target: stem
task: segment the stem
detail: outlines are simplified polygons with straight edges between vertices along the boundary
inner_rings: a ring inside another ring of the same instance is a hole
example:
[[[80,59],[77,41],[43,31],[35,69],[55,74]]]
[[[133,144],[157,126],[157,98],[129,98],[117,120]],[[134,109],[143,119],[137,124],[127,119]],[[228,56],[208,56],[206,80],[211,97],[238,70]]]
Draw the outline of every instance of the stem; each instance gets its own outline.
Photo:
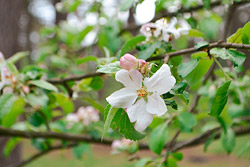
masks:
[[[216,58],[214,56],[214,60],[215,62],[222,71],[226,80],[226,81],[231,80],[232,80],[229,75],[225,72],[222,66]]]

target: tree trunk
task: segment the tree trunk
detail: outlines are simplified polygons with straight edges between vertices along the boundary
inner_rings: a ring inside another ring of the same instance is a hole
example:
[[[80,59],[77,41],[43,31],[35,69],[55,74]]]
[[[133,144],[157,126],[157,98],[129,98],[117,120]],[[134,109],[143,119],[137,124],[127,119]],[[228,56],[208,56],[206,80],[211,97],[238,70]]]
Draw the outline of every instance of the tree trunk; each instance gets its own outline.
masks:
[[[20,47],[18,46],[19,26],[19,19],[21,15],[25,8],[25,1],[23,0],[0,0],[0,51],[4,54],[5,58],[7,58],[13,55],[14,53],[18,51]],[[21,159],[21,148],[20,144],[15,147],[9,156],[10,157],[4,157],[3,153],[6,141],[7,142],[8,138],[0,137],[0,167],[4,167],[9,166],[20,161]]]

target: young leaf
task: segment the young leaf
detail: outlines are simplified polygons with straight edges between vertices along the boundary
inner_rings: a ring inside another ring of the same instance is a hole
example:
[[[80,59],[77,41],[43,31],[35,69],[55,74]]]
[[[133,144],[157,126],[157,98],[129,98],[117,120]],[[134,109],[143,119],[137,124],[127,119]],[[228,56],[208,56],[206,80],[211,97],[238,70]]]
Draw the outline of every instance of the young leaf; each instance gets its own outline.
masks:
[[[182,130],[182,131],[187,132],[191,131],[193,127],[197,124],[197,120],[196,120],[195,116],[190,113],[186,112],[182,112],[177,118],[178,118],[178,121]]]
[[[203,0],[204,6],[208,11],[210,8],[210,2],[211,4],[210,0]]]
[[[224,108],[227,102],[228,96],[228,91],[231,81],[230,81],[223,83],[218,89],[216,92],[215,96],[212,102],[211,110],[209,114],[209,115],[217,117],[220,115]]]
[[[44,117],[39,113],[38,112],[34,112],[29,118],[29,123],[34,126],[37,127],[38,127],[44,123],[45,121]]]
[[[166,142],[166,141],[168,134],[167,124],[165,123],[164,123],[160,125],[155,128],[152,132],[149,138],[149,148],[155,153],[159,155],[161,154],[162,150],[163,149]]]
[[[79,65],[90,61],[94,61],[97,62],[97,57],[95,56],[88,56],[81,58],[76,61],[77,65]]]
[[[94,77],[91,81],[91,82],[89,86],[90,87],[95,91],[100,90],[103,86],[103,82],[104,82],[102,78],[103,77],[98,76]]]
[[[114,130],[116,127],[120,130],[118,131],[125,136],[125,138],[132,140],[139,140],[145,137],[145,134],[142,134],[138,132],[134,129],[134,126],[130,121],[128,117],[126,112],[122,109],[120,109],[122,108],[118,109],[113,119],[113,121],[111,126]]]
[[[241,44],[242,42],[242,28],[239,28],[236,33],[235,33],[228,38],[227,37],[227,42],[232,43],[236,43]]]
[[[139,58],[142,59],[146,60],[147,59],[151,57],[155,51],[156,49],[161,47],[161,42],[159,41],[154,42],[151,46],[150,46],[144,50],[140,51],[139,54]]]
[[[205,39],[205,35],[200,31],[195,29],[191,29],[190,31],[189,29],[189,36],[192,37],[203,37],[201,38]]]
[[[120,70],[121,70],[120,63],[121,62],[117,61],[116,62],[105,65],[101,65],[96,68],[98,69],[97,72],[104,73],[114,73]]]
[[[19,60],[29,55],[29,52],[25,51],[27,52],[18,52],[16,53],[8,59],[7,58],[7,62],[14,64]]]
[[[8,140],[3,151],[5,157],[8,157],[9,156],[11,152],[15,147],[21,140],[21,138],[12,137],[12,138]]]
[[[226,132],[224,131],[222,132],[221,137],[221,143],[223,147],[227,152],[229,154],[231,153],[235,146],[235,136],[234,131],[230,128],[228,128]]]
[[[10,110],[11,111],[7,113],[3,116],[2,121],[2,125],[9,128],[10,127],[15,123],[17,118],[20,114],[24,112],[24,108],[26,103],[25,102],[23,98],[19,98],[17,99],[16,99],[12,106]]]
[[[111,105],[107,105],[104,112],[104,121],[105,119],[104,129],[102,137],[107,133],[108,129],[109,129],[114,117],[117,112],[117,109],[116,108],[112,108],[112,107]]]
[[[196,66],[194,70],[185,77],[184,77],[188,83],[191,89],[194,89],[198,88],[201,84],[205,74],[207,73],[209,69],[213,62],[213,60],[211,60],[207,58],[208,59],[199,59],[198,65]]]
[[[4,94],[0,96],[0,121],[2,122],[5,115],[9,114],[9,113],[11,110],[13,106],[13,105],[17,99],[17,97],[12,94]]]
[[[141,35],[139,36],[134,37],[129,40],[123,45],[121,49],[120,56],[121,57],[126,53],[137,46],[137,44],[145,40],[146,38],[147,37]]]
[[[200,42],[196,43],[194,47],[198,50],[199,49],[205,47],[209,45],[209,43],[205,41]]]
[[[208,147],[213,141],[214,140],[217,133],[215,131],[214,134],[213,132],[205,143],[204,146],[204,152],[206,152]]]
[[[191,60],[185,63],[179,65],[178,70],[179,75],[183,78],[185,77],[193,71],[198,64],[198,59],[191,59]]]
[[[215,55],[215,56],[225,60],[231,60],[234,64],[234,66],[241,66],[244,62],[246,58],[245,54],[241,52],[233,50],[226,49],[216,48],[212,48],[214,49],[210,50],[210,54]]]
[[[73,150],[73,155],[78,159],[82,159],[83,154],[87,152],[91,151],[91,149],[90,145],[85,143],[82,143],[78,145],[74,147],[73,146],[72,152]]]
[[[250,44],[250,22],[248,22],[248,23],[244,25],[242,32],[242,40],[243,44]]]
[[[50,83],[44,80],[31,80],[33,81],[29,81],[29,83],[38,87],[49,90],[57,92],[58,91],[57,87],[56,87]]]
[[[52,94],[56,97],[56,102],[59,106],[60,107],[63,109],[66,114],[70,113],[74,111],[74,105],[72,101],[71,102],[70,98],[61,93],[56,93]]]

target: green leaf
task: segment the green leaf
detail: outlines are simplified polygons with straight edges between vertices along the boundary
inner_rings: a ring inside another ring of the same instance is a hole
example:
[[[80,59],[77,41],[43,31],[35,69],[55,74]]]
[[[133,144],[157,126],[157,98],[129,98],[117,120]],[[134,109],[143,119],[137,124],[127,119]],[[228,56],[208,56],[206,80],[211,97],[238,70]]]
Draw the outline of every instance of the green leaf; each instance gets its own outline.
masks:
[[[204,7],[208,10],[210,9],[210,2],[211,4],[210,0],[203,0]]]
[[[105,65],[100,65],[96,68],[98,69],[97,72],[104,73],[114,73],[120,70],[121,70],[120,63],[121,62],[117,61],[116,62]]]
[[[203,42],[199,42],[195,44],[194,49],[195,47],[198,51],[200,48],[206,47],[210,44],[209,43],[205,41],[201,41]]]
[[[161,42],[159,41],[155,41],[152,45],[147,48],[146,49],[139,52],[139,58],[142,59],[146,60],[147,59],[151,57],[155,51],[156,49],[161,47]]]
[[[171,157],[167,159],[167,167],[178,167],[177,162],[178,161],[173,158]]]
[[[178,70],[179,75],[184,78],[185,77],[193,71],[198,64],[199,63],[198,59],[191,59],[191,60],[185,63],[179,65]]]
[[[105,122],[104,127],[104,129],[102,137],[103,139],[103,136],[108,132],[108,128],[109,129],[115,115],[116,115],[117,109],[112,107],[111,105],[107,105],[105,109],[104,110],[104,115],[105,113],[104,118]]]
[[[181,112],[183,113],[179,114],[177,118],[178,118],[178,121],[182,131],[187,132],[191,131],[193,127],[197,124],[197,120],[196,120],[195,116],[188,112]]]
[[[184,77],[188,83],[191,89],[195,89],[199,87],[201,84],[205,74],[207,73],[209,69],[213,62],[213,60],[211,60],[207,58],[208,59],[199,59],[199,63],[198,64],[192,72],[190,73],[185,77]]]
[[[242,43],[242,28],[239,28],[236,33],[235,33],[228,38],[227,37],[227,42],[231,43],[235,43],[240,44]]]
[[[122,11],[126,11],[130,9],[134,3],[134,0],[123,0],[123,1],[120,6],[120,10]]]
[[[89,86],[95,91],[100,90],[103,86],[103,82],[104,82],[102,78],[103,77],[97,76],[93,78]]]
[[[176,102],[173,100],[164,100],[165,104],[172,107],[173,109],[178,110],[178,106]]]
[[[176,84],[175,84],[173,88],[171,89],[171,93],[172,91],[176,94],[182,94],[187,86],[187,83],[185,82],[180,82]]]
[[[49,90],[57,92],[58,91],[57,87],[56,87],[50,83],[46,81],[42,80],[31,80],[33,81],[29,81],[29,83],[38,87]]]
[[[165,123],[164,123],[160,125],[155,128],[152,132],[149,138],[149,148],[155,153],[159,155],[161,154],[162,150],[163,149],[166,142],[166,141],[168,134],[167,124]]]
[[[221,143],[223,147],[227,152],[229,154],[231,153],[235,146],[235,135],[234,131],[230,128],[228,128],[226,132],[224,131],[222,132],[221,137]]]
[[[78,36],[76,38],[78,43],[82,43],[81,42],[86,36],[90,31],[93,31],[91,30],[95,27],[93,26],[87,26],[86,28],[81,31],[83,32],[80,32]]]
[[[245,24],[242,30],[242,40],[243,44],[250,44],[250,22],[246,23],[248,24]]]
[[[38,127],[44,123],[45,121],[42,115],[38,112],[34,112],[29,118],[29,123],[34,126],[37,127]]]
[[[78,159],[82,159],[83,154],[87,152],[90,152],[91,150],[91,149],[90,145],[85,143],[82,143],[78,145],[74,147],[73,146],[72,152],[73,150],[73,155]]]
[[[231,81],[230,81],[223,83],[217,90],[214,98],[212,102],[210,114],[209,112],[209,115],[217,117],[220,115],[224,108],[227,102],[228,96],[228,91]]]
[[[177,152],[175,152],[170,155],[173,157],[178,161],[184,160],[183,159],[183,153]]]
[[[138,132],[134,129],[134,126],[130,121],[128,117],[126,112],[122,109],[118,109],[113,119],[112,125],[111,126],[113,129],[118,128],[120,133],[124,135],[125,137],[126,138],[132,140],[139,140],[145,137],[145,134],[142,134]]]
[[[190,31],[189,29],[189,34],[187,34],[191,37],[202,37],[204,40],[206,38],[204,34],[200,31],[195,29],[191,29]]]
[[[224,49],[218,48],[212,48],[214,49],[210,50],[210,54],[215,55],[215,56],[225,60],[231,60],[234,64],[235,67],[241,66],[244,62],[246,58],[246,55],[243,53],[238,51],[226,49],[222,48]]]
[[[135,165],[135,167],[146,167],[147,163],[149,163],[151,160],[151,158],[143,158],[139,160],[138,160]]]
[[[89,98],[84,97],[83,100],[90,104],[92,106],[99,111],[99,112],[104,113],[104,107],[96,100]]]
[[[9,139],[6,144],[3,152],[5,157],[8,157],[9,156],[11,152],[15,147],[21,140],[21,138],[20,138],[13,137]]]
[[[56,93],[52,94],[56,97],[56,103],[63,109],[66,114],[70,113],[74,111],[74,104],[70,98],[61,93]]]
[[[1,123],[3,120],[2,120],[4,117],[5,116],[10,112],[13,106],[13,105],[17,99],[19,97],[17,97],[12,94],[4,94],[0,96],[0,119]]]
[[[16,53],[8,59],[7,58],[7,62],[14,64],[19,60],[29,55],[29,52],[25,51],[26,52],[18,52]]]
[[[77,65],[79,65],[90,61],[94,61],[97,62],[97,57],[95,56],[88,56],[81,58],[76,61]]]
[[[146,37],[141,35],[139,36],[133,37],[133,38],[129,40],[122,46],[120,56],[121,57],[129,51],[137,46],[137,44],[145,40],[146,38]]]
[[[3,116],[2,121],[2,125],[9,128],[10,127],[15,123],[17,118],[20,114],[24,112],[24,108],[26,103],[25,102],[23,98],[19,98],[17,99],[16,99],[12,106],[10,110],[11,111],[7,113]]]
[[[204,152],[206,152],[208,147],[214,140],[217,133],[218,132],[214,132],[214,134],[213,132],[205,143],[204,146]]]

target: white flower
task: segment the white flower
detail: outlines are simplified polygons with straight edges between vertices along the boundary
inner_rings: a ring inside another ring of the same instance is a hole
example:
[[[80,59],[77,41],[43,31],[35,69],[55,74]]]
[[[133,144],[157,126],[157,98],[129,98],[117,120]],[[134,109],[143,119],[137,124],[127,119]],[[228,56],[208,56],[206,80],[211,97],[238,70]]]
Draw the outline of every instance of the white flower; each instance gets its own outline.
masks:
[[[130,146],[133,142],[134,141],[124,138],[121,140],[115,140],[113,141],[111,146],[112,150],[112,153],[118,153],[122,151],[126,150],[126,148]]]
[[[117,72],[115,77],[117,81],[121,82],[125,87],[113,93],[108,97],[106,99],[112,107],[121,108],[127,108],[127,113],[129,118],[131,122],[136,122],[135,129],[140,132],[146,129],[146,127],[150,125],[153,119],[154,114],[161,116],[167,112],[167,108],[163,99],[159,96],[169,91],[174,85],[176,81],[174,77],[171,74],[170,67],[165,63],[152,77],[148,78],[146,77],[143,82],[143,77],[141,73],[136,70],[132,70],[128,71],[123,69]]]
[[[8,68],[6,67],[8,66],[2,66],[1,71],[1,77],[0,86],[0,90],[6,85],[11,85],[12,83],[13,78],[11,77],[13,77],[10,72]]]
[[[82,121],[83,124],[87,126],[88,125],[92,122],[96,122],[99,121],[99,112],[96,110],[91,106],[86,106],[88,107],[81,107],[79,108],[77,113],[78,119]]]
[[[69,113],[71,114],[68,114],[66,118],[68,120],[66,121],[73,122],[78,122],[79,120],[78,116],[75,114],[73,113]]]

